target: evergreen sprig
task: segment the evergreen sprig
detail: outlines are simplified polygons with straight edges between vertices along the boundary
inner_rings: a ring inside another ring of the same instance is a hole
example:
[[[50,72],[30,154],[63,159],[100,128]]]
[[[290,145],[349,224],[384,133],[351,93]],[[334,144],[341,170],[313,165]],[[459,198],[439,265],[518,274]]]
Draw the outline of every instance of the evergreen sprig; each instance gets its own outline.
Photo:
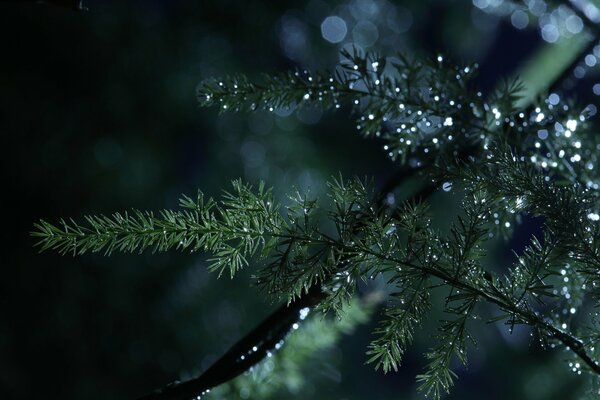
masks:
[[[407,155],[416,149],[435,150],[453,140],[453,132],[458,132],[473,140],[494,127],[495,115],[484,103],[481,93],[472,94],[466,84],[476,71],[476,65],[461,68],[451,67],[445,63],[442,56],[423,62],[399,54],[391,60],[371,53],[366,54],[355,48],[351,51],[341,50],[342,61],[333,72],[296,71],[278,75],[265,77],[261,83],[251,82],[244,76],[206,80],[198,87],[198,99],[201,106],[219,106],[220,111],[230,111],[287,108],[314,106],[326,108],[338,108],[345,104],[354,105],[359,115],[356,127],[363,135],[387,138],[389,143],[386,147],[391,158],[405,160]],[[517,81],[504,86],[494,97],[495,111],[503,114],[512,112],[514,95],[521,89]],[[482,116],[477,119],[471,118],[472,114]]]
[[[574,111],[573,105],[544,103],[521,111],[514,106],[521,86],[518,82],[509,82],[486,100],[468,82],[477,67],[452,67],[440,57],[423,63],[400,56],[388,59],[355,51],[342,53],[344,60],[332,73],[293,72],[266,79],[259,85],[242,76],[204,81],[199,90],[201,106],[218,105],[221,110],[253,110],[314,104],[336,109],[343,103],[352,104],[359,115],[357,127],[364,135],[385,138],[387,155],[413,167],[426,181],[463,195],[461,209],[447,235],[433,229],[426,202],[408,200],[395,207],[383,207],[366,183],[358,179],[332,179],[328,186],[329,203],[300,192],[291,193],[289,207],[278,206],[262,182],[256,189],[239,181],[218,200],[182,197],[180,211],[165,210],[158,214],[139,212],[87,217],[83,223],[68,220],[55,225],[40,220],[33,233],[41,249],[72,253],[184,249],[209,253],[211,270],[233,274],[241,268],[257,263],[257,284],[272,297],[292,303],[316,288],[322,294],[318,308],[343,313],[353,296],[358,282],[382,275],[393,292],[368,350],[368,360],[386,372],[397,369],[418,325],[428,314],[432,292],[445,289],[444,319],[439,326],[436,345],[425,354],[428,361],[425,371],[417,376],[422,392],[437,399],[453,385],[452,359],[467,364],[466,349],[471,336],[468,327],[480,302],[495,305],[498,314],[486,316],[491,321],[503,321],[511,328],[520,323],[531,326],[543,342],[566,347],[580,360],[582,369],[600,376],[600,366],[594,349],[599,338],[592,319],[587,326],[572,326],[571,316],[580,310],[584,296],[597,297],[600,283],[600,230],[598,212],[597,144],[586,130],[586,113]],[[505,275],[485,268],[484,242],[500,234],[510,236],[522,213],[543,218],[543,236],[535,238]]]
[[[371,361],[376,362],[386,370],[397,368],[403,351],[410,341],[410,333],[424,316],[432,286],[423,284],[429,279],[435,279],[450,288],[445,311],[458,317],[444,322],[440,326],[439,345],[426,355],[430,360],[425,373],[419,376],[423,390],[437,398],[451,386],[453,375],[449,367],[452,356],[465,360],[466,323],[477,301],[484,300],[499,306],[514,323],[528,324],[568,346],[581,345],[571,350],[586,354],[585,343],[538,317],[529,298],[549,295],[546,291],[539,292],[540,285],[549,288],[535,268],[523,268],[521,273],[530,276],[526,279],[509,275],[504,283],[490,271],[484,271],[479,261],[482,256],[480,245],[493,223],[487,217],[494,206],[494,192],[481,189],[465,197],[463,204],[464,217],[460,217],[447,239],[428,227],[423,208],[408,203],[393,216],[371,210],[368,192],[358,179],[347,182],[337,180],[329,186],[334,207],[326,218],[336,225],[337,237],[329,236],[310,220],[317,205],[300,196],[301,214],[292,207],[287,221],[276,214],[267,191],[261,184],[256,194],[251,194],[249,186],[234,181],[234,192],[225,194],[221,202],[181,199],[187,210],[163,212],[161,218],[149,217],[147,213],[135,213],[139,218],[113,217],[87,218],[87,225],[64,223],[62,229],[43,221],[38,225],[41,248],[80,253],[87,251],[111,250],[133,251],[150,247],[162,251],[172,248],[205,250],[212,254],[213,269],[220,271],[230,264],[232,274],[254,256],[269,261],[260,272],[261,280],[276,296],[291,299],[319,283],[329,295],[320,306],[325,310],[332,308],[341,311],[353,293],[356,280],[394,271],[389,282],[403,299],[388,308],[386,322],[377,332],[379,336],[370,346]],[[511,174],[523,173],[519,163],[505,164],[506,156],[489,164],[512,168]],[[561,201],[560,191],[550,191],[555,198],[545,198],[544,202]],[[534,179],[528,185],[549,185]],[[563,258],[573,257],[566,251],[562,251]],[[531,259],[528,255],[521,258],[525,264]],[[526,202],[535,208],[535,198]],[[570,241],[564,245],[571,251],[573,247]],[[593,360],[590,369],[599,369]],[[587,275],[588,269],[575,271]]]
[[[283,228],[283,220],[279,213],[279,208],[273,201],[271,192],[262,184],[254,191],[251,186],[237,180],[232,182],[233,191],[225,192],[219,204],[210,198],[206,200],[200,191],[194,199],[184,195],[179,202],[183,210],[162,210],[157,217],[153,212],[135,210],[131,213],[116,213],[111,216],[85,216],[85,223],[79,223],[72,220],[61,220],[60,225],[55,226],[43,220],[36,224],[33,236],[40,238],[39,245],[42,251],[52,249],[64,253],[80,254],[103,251],[108,256],[115,251],[126,252],[141,252],[149,248],[155,251],[165,251],[173,248],[194,251],[201,249],[213,253],[209,270],[218,271],[219,276],[228,269],[232,277],[236,271],[248,264],[248,258],[262,251],[267,254],[273,244],[273,236],[281,233]]]

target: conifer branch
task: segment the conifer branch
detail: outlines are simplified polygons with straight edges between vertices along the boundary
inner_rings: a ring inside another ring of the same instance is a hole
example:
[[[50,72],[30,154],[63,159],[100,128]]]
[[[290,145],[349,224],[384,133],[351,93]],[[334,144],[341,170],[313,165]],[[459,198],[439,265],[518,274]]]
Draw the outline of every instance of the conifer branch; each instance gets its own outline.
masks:
[[[425,354],[430,363],[418,378],[423,392],[437,399],[452,386],[455,376],[450,367],[453,357],[466,364],[468,326],[480,301],[497,306],[506,325],[527,324],[547,339],[571,349],[590,373],[600,375],[600,367],[590,351],[594,338],[581,340],[576,330],[567,330],[566,318],[546,313],[547,309],[575,309],[581,305],[564,292],[571,290],[562,282],[577,282],[581,296],[598,296],[600,283],[600,231],[598,211],[598,139],[586,132],[587,114],[567,104],[560,108],[545,102],[525,111],[514,108],[521,85],[510,81],[485,100],[466,83],[476,67],[449,67],[441,57],[423,64],[400,56],[394,61],[356,51],[343,53],[345,59],[333,74],[298,72],[281,75],[258,84],[243,77],[207,81],[199,87],[201,105],[218,105],[222,110],[269,109],[317,104],[337,109],[344,101],[354,105],[359,116],[357,128],[365,135],[385,137],[389,157],[403,161],[403,169],[432,181],[417,196],[425,197],[438,187],[464,194],[461,209],[447,237],[432,228],[425,202],[408,201],[393,209],[382,206],[392,183],[377,196],[360,180],[333,179],[328,185],[330,203],[325,206],[301,192],[291,194],[291,205],[282,210],[262,183],[256,189],[239,181],[218,200],[182,197],[182,211],[138,212],[86,217],[85,222],[63,221],[57,226],[41,220],[32,235],[38,238],[40,249],[81,254],[88,252],[192,250],[210,253],[210,270],[233,275],[241,268],[257,264],[258,286],[275,300],[285,299],[288,303],[242,340],[202,376],[187,383],[173,385],[146,398],[178,399],[194,396],[254,365],[288,330],[298,316],[298,307],[312,306],[324,311],[343,312],[354,294],[357,281],[384,275],[394,294],[368,350],[369,360],[386,372],[397,369],[414,331],[429,309],[429,294],[440,287],[448,289],[444,311],[451,317],[438,326],[438,344]],[[519,213],[541,216],[544,220],[544,240],[535,239],[504,277],[482,268],[482,244],[491,237],[511,235]],[[334,228],[325,232],[324,224]]]
[[[320,231],[309,219],[313,211],[306,208],[311,202],[304,197],[298,198],[303,220],[290,208],[290,225],[283,231],[280,223],[268,225],[257,223],[253,229],[256,243],[265,243],[268,237],[276,237],[279,242],[271,247],[293,246],[294,260],[291,269],[315,262],[324,272],[322,281],[301,275],[280,276],[267,265],[260,280],[272,282],[267,287],[271,290],[276,286],[279,296],[286,296],[292,303],[319,285],[323,291],[335,295],[321,298],[321,309],[342,309],[353,290],[351,283],[363,277],[394,271],[393,283],[401,290],[426,276],[438,279],[452,289],[448,302],[459,301],[460,305],[447,307],[447,312],[458,314],[460,318],[441,326],[440,346],[427,355],[432,360],[426,373],[419,376],[424,391],[437,397],[451,385],[453,376],[449,369],[449,359],[453,353],[462,358],[466,337],[465,324],[477,300],[481,299],[495,304],[510,314],[515,321],[536,327],[568,346],[595,372],[599,367],[587,354],[583,345],[573,336],[555,328],[535,315],[528,305],[519,306],[514,297],[514,285],[497,286],[498,279],[485,273],[476,261],[482,255],[478,248],[491,206],[496,206],[500,195],[515,192],[524,197],[529,210],[552,210],[551,205],[542,204],[554,200],[563,201],[562,190],[541,188],[534,185],[549,186],[543,181],[527,181],[530,171],[507,154],[489,163],[513,177],[511,181],[532,187],[528,189],[502,186],[502,181],[492,181],[493,168],[486,180],[475,179],[471,195],[466,198],[464,206],[466,220],[459,219],[450,240],[443,239],[428,227],[425,210],[421,206],[406,204],[396,218],[379,213],[370,206],[366,188],[358,181],[335,181],[330,185],[331,195],[336,211],[329,215],[337,227],[338,238],[333,238]],[[35,233],[42,238],[42,247],[81,252],[102,249],[88,243],[98,240],[116,244],[112,247],[127,251],[150,246],[144,239],[127,239],[124,246],[117,246],[121,237],[144,237],[147,233],[137,227],[142,223],[133,224],[130,231],[104,229],[107,220],[102,218],[88,219],[88,224],[101,224],[91,228],[72,223],[61,230],[46,223],[38,225],[45,230]],[[400,362],[401,351],[388,349],[376,340],[371,347],[372,361],[383,359],[384,368],[392,368]],[[195,242],[208,242],[214,233],[211,229],[200,233],[196,225],[189,224]],[[190,219],[199,225],[203,220],[198,215],[212,216],[197,202],[191,207],[185,197],[182,203],[197,210]],[[226,207],[216,206],[220,211],[229,229],[237,224]],[[239,256],[243,258],[256,254],[256,245],[240,246]],[[184,214],[168,214],[172,226],[186,226],[177,219],[191,220]],[[240,221],[264,209],[247,207],[237,210],[247,216],[236,215]],[[264,193],[270,193],[259,185],[259,195],[247,195],[265,205]],[[180,229],[175,237],[185,244],[190,233]],[[317,248],[317,259],[305,256],[307,247]],[[159,239],[158,249],[165,250],[173,240]],[[176,385],[164,393],[176,393],[176,386],[187,394],[190,387]],[[255,233],[261,226],[275,228],[270,232]],[[251,189],[239,183],[235,183],[238,192]],[[471,172],[465,167],[456,171],[468,177]],[[165,220],[153,220],[154,224],[165,228]],[[573,207],[582,200],[572,195]],[[222,246],[214,244],[209,247],[219,252]],[[544,216],[558,218],[557,214],[546,212]],[[262,352],[274,344],[267,341]],[[232,349],[231,355],[239,355],[239,349]],[[273,256],[281,263],[280,252]],[[240,371],[249,366],[240,362]],[[233,230],[237,236],[247,231]],[[406,232],[408,236],[405,243],[401,238]],[[403,324],[397,318],[391,324]],[[231,240],[226,235],[217,240]],[[572,242],[564,244],[572,250]],[[150,237],[152,242],[155,238],[153,230]],[[522,290],[532,290],[527,284]],[[428,307],[422,301],[418,307]],[[107,227],[114,227],[112,219]],[[113,235],[112,239],[104,238],[109,234]],[[271,216],[270,220],[282,220]]]
[[[307,291],[299,294],[297,298],[281,306],[254,329],[236,343],[217,361],[197,378],[184,382],[175,382],[148,395],[139,400],[162,399],[167,399],[171,400],[192,398],[198,394],[208,393],[211,389],[228,381],[259,363],[271,351],[277,346],[292,329],[293,324],[298,322],[302,315],[302,310],[318,306],[327,295],[321,289],[319,285],[314,285]],[[384,199],[408,178],[419,170],[414,168],[401,168],[381,188],[378,195],[374,199],[377,209],[383,209]],[[290,241],[285,250],[279,266],[286,262],[294,241]],[[257,343],[261,344],[260,348],[254,349]]]
[[[477,138],[483,133],[492,133],[497,129],[496,116],[483,100],[481,93],[472,93],[466,84],[476,71],[476,65],[459,68],[447,65],[442,56],[423,62],[410,59],[401,54],[389,59],[354,49],[350,51],[342,50],[343,60],[332,73],[324,72],[296,71],[264,78],[262,83],[252,82],[244,76],[205,80],[198,88],[198,99],[201,106],[218,106],[221,111],[256,110],[260,109],[272,111],[277,108],[293,108],[311,105],[327,108],[338,108],[345,103],[354,106],[359,116],[356,127],[363,135],[381,137],[388,140],[389,158],[405,160],[407,155],[421,147],[435,149],[452,140],[451,132],[458,131],[469,140]],[[512,112],[512,104],[521,86],[515,81],[493,95],[496,113],[506,114]],[[479,118],[471,118],[474,112]]]
[[[373,78],[371,74],[373,73],[377,73],[377,67],[380,63],[380,61],[374,57],[370,58],[368,56],[361,58],[360,54],[357,57],[356,53],[353,55],[346,54],[346,59],[353,61],[348,63],[347,70],[350,66],[356,71],[360,71],[362,78],[357,78],[357,80],[361,79],[367,82],[362,86],[367,88],[367,92],[359,92],[354,94],[360,98],[358,99],[354,98],[354,104],[359,105],[365,101],[363,97],[367,98],[367,106],[362,106],[365,108],[359,111],[363,113],[363,117],[359,121],[364,121],[373,120],[373,126],[377,129],[382,126],[385,126],[388,121],[394,119],[394,114],[386,115],[384,114],[390,109],[394,110],[395,106],[388,109],[380,106],[383,104],[377,101],[387,101],[401,108],[406,107],[405,103],[413,107],[428,109],[422,103],[418,104],[409,101],[411,99],[402,99],[398,101],[398,98],[394,96],[394,91],[397,93],[400,92],[399,87],[393,84],[386,90],[377,90],[377,86],[384,83],[381,87],[385,87],[385,79],[382,76],[383,67],[380,71],[380,73]],[[536,132],[534,127],[536,122],[542,122],[546,115],[555,116],[560,118],[560,113],[551,110],[533,107],[527,111],[527,115],[531,115],[529,121],[532,121],[532,128],[527,129],[527,121],[526,114],[522,112],[518,113],[518,110],[512,109],[511,106],[517,99],[517,94],[520,89],[520,85],[514,84],[507,84],[500,92],[504,94],[498,97],[506,99],[503,109],[508,111],[509,116],[500,124],[496,122],[496,126],[500,125],[504,134],[503,139],[508,141],[522,150],[526,149],[522,145],[525,141],[522,139],[527,136],[519,134],[525,130]],[[370,361],[380,360],[378,365],[383,365],[385,370],[397,367],[396,360],[399,360],[402,352],[402,348],[396,345],[402,341],[396,341],[392,340],[388,347],[384,345],[381,353],[374,352],[370,350],[370,354],[375,354]],[[536,269],[531,272],[528,277],[524,288],[521,293],[521,297],[516,300],[516,304],[519,304],[528,291],[533,293],[537,296],[544,294],[547,295],[548,285],[541,284],[541,286],[532,285],[533,280],[534,281],[539,284],[539,282],[544,281],[537,276],[538,269],[541,268],[541,264],[538,264]],[[546,328],[552,335],[564,343],[568,347],[576,346],[577,340],[573,338],[566,339],[563,335],[559,334],[558,334],[552,326]],[[438,383],[438,384],[433,384],[428,387],[429,391],[433,389],[435,394],[438,395],[440,386],[437,385],[441,382],[441,387],[448,389],[449,381],[450,379],[441,379],[439,375],[438,378],[433,380]],[[574,179],[583,178],[575,172],[571,164],[561,159],[561,163],[564,168],[559,169],[560,173],[569,172]],[[499,120],[503,112],[496,107],[488,106],[488,104],[484,103],[481,108],[488,111],[491,111],[493,115],[493,120]],[[479,127],[488,138],[483,140],[484,146],[484,150],[489,150],[489,146],[490,134],[493,134],[493,129],[488,129],[484,127],[487,125],[479,126],[477,124],[473,127]],[[345,86],[349,82],[344,82],[344,76],[336,75],[337,80],[330,78],[329,83],[334,82],[343,83],[342,88],[338,88],[340,92],[350,96]],[[334,97],[333,100],[325,98],[325,106],[331,106],[328,102],[333,104],[336,108],[339,107],[339,99],[345,96]],[[369,113],[369,104],[377,104],[377,109],[382,109],[384,110],[381,114]],[[555,151],[551,144],[547,144],[555,159],[562,158],[562,153],[565,151]],[[274,103],[269,105],[269,101],[265,99],[265,107],[271,110],[275,107],[281,106],[281,103]],[[597,368],[594,362],[589,363],[586,354],[577,354],[583,359],[587,359],[586,363],[593,369]],[[364,127],[360,123],[356,126],[360,131],[362,128],[367,135],[373,132],[366,127],[366,123]],[[293,101],[298,102],[297,98],[295,99],[291,98],[285,105],[289,107],[294,105]],[[425,193],[431,193],[433,186],[428,185],[423,189]],[[398,71],[403,77],[408,76],[402,69],[398,68]],[[387,138],[393,141],[398,140],[398,135],[395,137],[387,135]],[[411,74],[409,63],[405,62],[404,66]],[[411,82],[419,83],[419,79],[414,78],[406,81]],[[484,155],[487,154],[487,158],[491,156],[492,151],[483,151]],[[566,125],[573,125],[574,120],[573,119],[566,121]],[[370,61],[373,67],[373,71],[369,71],[368,64]],[[303,101],[311,100],[311,96],[304,96]],[[317,81],[324,81],[323,75],[316,75],[320,77]],[[547,161],[541,161],[542,166],[550,164]],[[464,149],[466,146],[465,142],[462,142],[460,148]],[[375,129],[375,135],[379,137],[380,131]],[[396,327],[396,330],[388,330],[383,332],[398,332]],[[337,88],[333,85],[328,89],[334,90]],[[515,324],[515,317],[513,312],[513,319],[511,323]],[[353,89],[354,88],[353,84],[348,84],[349,88]],[[441,80],[448,86],[448,80]],[[422,122],[431,122],[424,118],[423,118]],[[395,158],[394,154],[390,152],[390,157]],[[455,79],[459,80],[461,76],[457,75]],[[410,89],[408,86],[403,89],[407,89],[410,94]],[[560,164],[554,160],[554,166]],[[310,76],[309,72],[304,72],[305,75]],[[493,96],[491,98],[491,103],[495,100]],[[317,100],[324,101],[320,96]],[[465,71],[469,70],[469,67],[462,70]],[[519,129],[512,129],[516,125]],[[485,274],[486,278],[489,279],[489,275]],[[254,102],[253,109],[257,107]],[[470,154],[477,154],[477,151],[473,152]],[[321,88],[320,88],[323,91],[327,90],[322,87]],[[442,61],[442,59],[438,57],[438,61]],[[395,86],[397,87],[392,91],[391,89]],[[568,131],[566,137],[570,136]],[[386,355],[388,356],[385,358],[380,358]],[[442,377],[449,377],[442,374]],[[352,100],[351,96],[350,98],[345,100]],[[449,121],[453,121],[452,116]],[[585,120],[580,117],[580,121]],[[444,159],[443,155],[439,158]],[[451,294],[448,298],[452,297],[452,291]],[[472,108],[476,110],[477,106]],[[369,117],[365,119],[364,115]],[[462,132],[464,133],[464,128],[462,128]],[[295,76],[299,76],[297,72]],[[310,94],[310,90],[306,92]],[[322,94],[318,90],[317,93]],[[481,117],[480,115],[476,115],[477,117]],[[536,321],[536,325],[540,325]],[[315,90],[319,88],[314,87]],[[417,130],[414,128],[413,132]],[[494,134],[490,136],[493,138]],[[399,154],[403,152],[402,149]],[[406,331],[402,334],[405,335]],[[431,101],[431,98],[427,100]],[[471,155],[467,157],[473,157]],[[455,276],[458,276],[458,272]]]

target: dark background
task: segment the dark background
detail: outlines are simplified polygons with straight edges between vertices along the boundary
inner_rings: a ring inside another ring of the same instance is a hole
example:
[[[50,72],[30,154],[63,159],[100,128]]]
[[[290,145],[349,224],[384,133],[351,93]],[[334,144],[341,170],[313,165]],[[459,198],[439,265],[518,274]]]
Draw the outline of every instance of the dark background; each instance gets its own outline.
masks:
[[[34,221],[137,208],[154,210],[176,207],[180,193],[192,194],[199,188],[213,196],[239,176],[253,182],[263,178],[281,196],[293,185],[323,194],[325,179],[338,173],[374,176],[378,184],[393,174],[395,166],[383,155],[380,143],[357,136],[347,109],[329,113],[314,109],[292,114],[217,115],[217,109],[198,109],[194,89],[202,78],[242,72],[255,76],[295,67],[330,68],[337,62],[339,46],[351,42],[389,54],[399,50],[426,57],[443,52],[457,61],[479,62],[481,71],[477,84],[488,92],[503,78],[514,74],[544,43],[535,26],[517,31],[508,18],[485,14],[467,1],[409,1],[393,4],[386,1],[188,1],[83,2],[90,10],[84,13],[46,4],[0,3],[0,91],[2,250],[0,300],[0,399],[132,399],[172,380],[197,375],[273,308],[251,285],[250,270],[239,274],[234,280],[209,275],[202,255],[176,253],[131,255],[63,257],[53,253],[38,254],[29,235]],[[477,333],[479,348],[472,350],[470,369],[459,371],[460,379],[448,399],[575,399],[582,382],[561,361],[563,355],[530,347],[526,330],[509,336],[505,327],[481,324]],[[321,362],[336,362],[340,375],[324,376],[314,369],[305,392],[279,394],[283,398],[357,399],[416,399],[414,376],[422,370],[428,330],[421,331],[399,374],[384,375],[365,363],[364,353],[374,322],[341,341]],[[319,25],[327,15],[345,15],[350,33],[337,46],[323,39]],[[593,70],[582,80],[570,85],[569,94],[592,103]],[[524,226],[510,245],[519,247],[535,228]]]

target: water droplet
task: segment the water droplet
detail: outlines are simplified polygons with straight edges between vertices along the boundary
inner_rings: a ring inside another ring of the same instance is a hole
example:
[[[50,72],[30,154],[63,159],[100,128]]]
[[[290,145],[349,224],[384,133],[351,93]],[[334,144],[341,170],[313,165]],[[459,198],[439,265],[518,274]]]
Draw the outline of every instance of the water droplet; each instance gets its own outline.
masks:
[[[390,235],[394,232],[396,231],[396,226],[392,224],[388,230],[386,231],[386,235]]]
[[[306,308],[302,308],[299,312],[299,316],[300,320],[304,320],[306,318],[310,311],[310,308],[308,307],[304,307]]]

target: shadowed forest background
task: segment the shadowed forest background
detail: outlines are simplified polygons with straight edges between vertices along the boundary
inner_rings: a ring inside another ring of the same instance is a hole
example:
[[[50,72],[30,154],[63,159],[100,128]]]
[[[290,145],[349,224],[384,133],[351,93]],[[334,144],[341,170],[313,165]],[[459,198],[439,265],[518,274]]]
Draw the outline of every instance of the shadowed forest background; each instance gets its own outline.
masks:
[[[523,26],[522,14],[502,16],[484,11],[490,1],[402,1],[371,0],[331,1],[160,1],[106,2],[86,1],[87,13],[44,4],[0,3],[0,129],[2,140],[2,277],[0,281],[0,399],[132,399],[174,379],[197,376],[275,307],[251,286],[251,267],[231,280],[208,273],[203,255],[181,253],[72,257],[37,253],[29,235],[34,221],[135,208],[157,210],[176,207],[181,193],[194,194],[198,188],[214,196],[238,176],[255,183],[262,178],[280,198],[294,185],[322,196],[327,178],[336,174],[370,176],[380,183],[393,174],[395,165],[387,159],[379,141],[360,138],[347,109],[327,113],[315,108],[289,113],[228,114],[218,117],[215,109],[198,109],[195,88],[203,78],[246,72],[252,76],[295,68],[328,69],[339,61],[339,49],[352,43],[387,55],[398,51],[426,58],[442,53],[458,62],[478,62],[481,68],[476,84],[485,92],[493,90],[503,78],[521,74],[549,84],[555,80],[553,66],[569,61],[578,29],[556,38],[533,21]],[[559,361],[561,353],[545,352],[530,344],[529,331],[483,324],[475,330],[479,343],[448,399],[576,399],[581,380]],[[426,322],[415,338],[416,347],[406,354],[400,372],[386,375],[365,364],[365,352],[378,313],[372,319],[326,351],[313,355],[303,369],[306,380],[299,386],[293,383],[275,398],[320,399],[417,399],[414,377],[425,363],[419,351],[427,346],[431,329]],[[561,78],[559,90],[583,104],[598,104],[600,89],[596,58]],[[506,247],[521,248],[540,223],[533,220],[522,225]],[[432,199],[434,213],[457,201],[450,194],[438,193]],[[502,247],[491,250],[498,261],[511,260],[511,252]],[[339,16],[345,25],[333,24],[323,24],[329,16]],[[564,46],[549,60],[539,54]]]

